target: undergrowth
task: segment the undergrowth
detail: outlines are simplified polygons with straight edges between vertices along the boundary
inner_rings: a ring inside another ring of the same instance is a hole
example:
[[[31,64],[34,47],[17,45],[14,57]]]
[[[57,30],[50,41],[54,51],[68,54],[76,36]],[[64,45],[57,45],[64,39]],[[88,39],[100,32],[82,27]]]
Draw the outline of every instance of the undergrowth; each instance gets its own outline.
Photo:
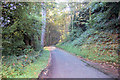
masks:
[[[101,63],[108,63],[118,68],[119,66],[115,64],[119,64],[117,49],[118,51],[118,37],[117,39],[118,34],[112,34],[108,32],[99,32],[95,30],[91,32],[90,33],[89,29],[82,34],[81,35],[78,39],[77,37],[74,41],[68,42],[70,41],[66,42],[57,44],[56,46],[65,50],[78,56],[80,56],[88,60]],[[87,36],[83,36],[85,35],[87,34]]]
[[[23,55],[25,57],[23,57],[18,60],[18,59],[17,57],[12,55],[13,56],[10,56],[6,57],[2,56],[2,72],[1,70],[0,74],[2,74],[2,78],[38,78],[39,73],[47,66],[49,55],[49,51],[45,50],[44,52],[43,50],[43,53],[37,57],[36,57],[32,55],[37,55],[41,53],[39,51],[37,52],[32,53],[31,51],[31,54]]]

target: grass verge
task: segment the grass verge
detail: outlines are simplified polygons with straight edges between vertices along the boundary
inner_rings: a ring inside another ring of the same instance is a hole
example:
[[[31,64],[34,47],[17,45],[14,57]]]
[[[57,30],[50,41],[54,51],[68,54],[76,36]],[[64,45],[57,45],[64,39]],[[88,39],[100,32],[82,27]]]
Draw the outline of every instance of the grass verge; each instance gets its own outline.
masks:
[[[20,78],[38,78],[38,76],[43,69],[47,66],[49,57],[49,51],[45,50],[47,51],[44,51],[42,56],[37,59],[36,60],[34,63],[32,63],[29,65],[25,67],[25,73],[22,75],[17,77]]]
[[[15,60],[17,59],[13,56],[10,56],[8,57],[10,58],[5,61],[4,59],[2,62],[2,68],[1,75],[2,73],[2,78],[38,78],[38,76],[43,69],[47,66],[49,57],[49,52],[48,50],[44,50],[42,55],[38,57],[37,58],[36,60],[33,56],[32,58],[33,55],[30,56],[30,55],[25,58],[26,59],[22,58],[21,60]],[[35,62],[31,62],[31,58],[32,60]],[[11,58],[9,57],[13,57],[14,58]]]
[[[79,47],[72,46],[71,44],[64,44],[62,45],[56,45],[56,47],[58,47],[64,50],[76,55],[76,56],[80,56],[88,60],[101,63],[106,63],[106,62],[111,64],[117,67],[119,66],[115,64],[118,63],[118,57],[116,53],[115,54],[111,54],[107,52],[109,51],[99,51],[99,50],[96,46],[90,45],[83,45]]]

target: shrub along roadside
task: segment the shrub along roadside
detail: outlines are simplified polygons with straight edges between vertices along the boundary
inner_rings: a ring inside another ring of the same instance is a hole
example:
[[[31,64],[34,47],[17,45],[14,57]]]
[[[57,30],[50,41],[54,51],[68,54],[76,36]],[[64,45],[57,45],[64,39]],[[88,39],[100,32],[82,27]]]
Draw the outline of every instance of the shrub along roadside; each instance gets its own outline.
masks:
[[[39,73],[47,66],[49,55],[49,51],[45,50],[42,55],[37,57],[37,59],[33,57],[35,56],[31,55],[27,55],[26,57],[26,54],[24,59],[24,57],[19,60],[17,60],[15,56],[8,56],[10,57],[6,60],[5,61],[3,57],[2,66],[2,72],[0,74],[2,74],[2,78],[38,78]],[[38,53],[40,52],[36,52],[36,56]]]

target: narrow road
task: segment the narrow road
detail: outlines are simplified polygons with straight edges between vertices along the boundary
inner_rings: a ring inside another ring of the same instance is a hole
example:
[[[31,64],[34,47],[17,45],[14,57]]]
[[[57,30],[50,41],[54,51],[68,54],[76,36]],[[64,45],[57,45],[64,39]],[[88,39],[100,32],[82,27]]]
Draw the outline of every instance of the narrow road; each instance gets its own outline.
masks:
[[[52,62],[52,66],[50,70],[50,74],[52,75],[49,75],[49,78],[110,78],[109,76],[101,72],[96,69],[93,69],[95,68],[89,66],[85,63],[81,61],[81,60],[74,56],[64,51],[54,47],[49,47],[49,49],[51,53]]]

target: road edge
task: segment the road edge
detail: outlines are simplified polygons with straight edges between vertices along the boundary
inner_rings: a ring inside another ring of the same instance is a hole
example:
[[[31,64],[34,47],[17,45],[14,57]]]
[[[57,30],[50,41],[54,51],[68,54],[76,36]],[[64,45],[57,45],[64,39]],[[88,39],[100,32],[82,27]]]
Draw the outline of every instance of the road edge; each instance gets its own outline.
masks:
[[[114,74],[110,73],[107,72],[106,69],[105,69],[100,66],[101,65],[97,63],[93,63],[85,60],[85,59],[79,57],[81,56],[77,56],[74,54],[64,50],[64,49],[57,47],[55,47],[63,51],[67,52],[76,57],[91,67],[92,67],[107,75],[111,77],[112,78],[120,78],[118,77],[119,75],[118,76]]]
[[[49,57],[47,66],[41,71],[38,77],[38,80],[42,78],[48,78],[49,74],[49,72],[51,65],[51,52],[49,50]]]

